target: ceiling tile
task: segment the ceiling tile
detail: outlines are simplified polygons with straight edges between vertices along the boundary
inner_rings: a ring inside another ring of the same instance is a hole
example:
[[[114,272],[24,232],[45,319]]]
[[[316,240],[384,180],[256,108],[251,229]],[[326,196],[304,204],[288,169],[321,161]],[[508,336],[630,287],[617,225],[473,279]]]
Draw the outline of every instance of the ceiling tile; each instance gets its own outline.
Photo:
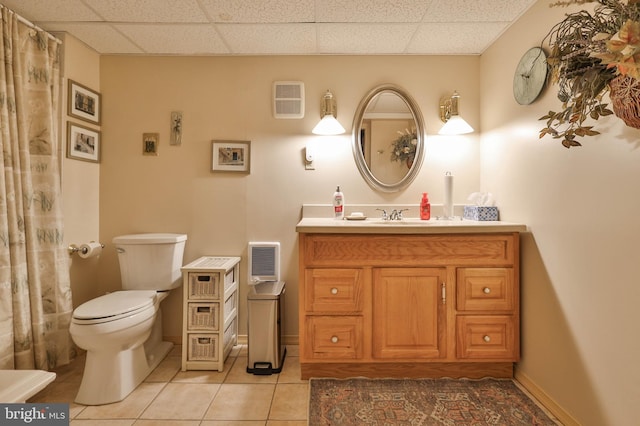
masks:
[[[188,54],[192,55],[209,54],[225,54],[230,53],[218,34],[211,24],[188,25],[184,24],[116,24],[116,28],[128,37],[135,39],[137,44],[147,53],[152,54]]]
[[[5,5],[46,30],[70,33],[100,53],[192,55],[196,54],[231,55],[254,54],[260,55],[337,54],[481,54],[516,19],[534,4],[535,0],[232,0],[0,0]]]
[[[518,17],[534,3],[530,0],[434,0],[428,10],[423,22],[478,22],[483,21],[488,22],[507,21],[511,21]]]
[[[216,27],[233,54],[307,54],[316,50],[316,38],[314,24],[221,24]]]
[[[353,24],[317,24],[318,53],[331,54],[389,54],[405,52],[407,46],[418,24],[372,24],[357,23]]]
[[[307,23],[314,22],[315,18],[315,0],[238,0],[234,1],[224,0],[200,0],[200,2],[208,14],[212,22],[223,23],[301,23]]]
[[[469,54],[474,55],[481,54],[492,41],[507,28],[508,23],[458,23],[454,24],[442,23],[429,23],[420,25],[409,45],[406,53],[415,54]]]
[[[48,0],[32,0],[28,1],[22,0],[1,0],[2,4],[26,18],[32,21],[98,21],[102,20],[97,14],[88,7],[80,0],[58,0],[54,1]]]
[[[195,0],[84,0],[87,4],[108,21],[123,22],[175,23],[188,22],[203,23],[209,21]]]
[[[144,52],[137,46],[115,29],[109,24],[105,23],[94,23],[90,24],[76,23],[43,23],[42,27],[48,31],[55,32],[67,32],[99,53],[104,54],[140,54]]]
[[[398,0],[391,2],[387,0],[354,0],[350,1],[338,0],[323,0],[316,2],[317,14],[317,22],[322,23],[355,22],[381,23],[402,22],[420,22],[432,0]]]

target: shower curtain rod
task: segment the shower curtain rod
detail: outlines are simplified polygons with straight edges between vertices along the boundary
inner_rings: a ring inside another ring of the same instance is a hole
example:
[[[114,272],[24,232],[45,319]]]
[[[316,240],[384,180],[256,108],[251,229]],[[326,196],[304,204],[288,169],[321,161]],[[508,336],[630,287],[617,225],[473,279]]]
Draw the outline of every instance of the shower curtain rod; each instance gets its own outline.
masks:
[[[39,31],[43,31],[48,37],[49,38],[59,44],[62,44],[62,41],[50,33],[44,30],[30,21],[23,17],[21,15],[14,11],[1,4],[0,5],[0,9],[4,8],[14,13],[19,21],[28,26]]]

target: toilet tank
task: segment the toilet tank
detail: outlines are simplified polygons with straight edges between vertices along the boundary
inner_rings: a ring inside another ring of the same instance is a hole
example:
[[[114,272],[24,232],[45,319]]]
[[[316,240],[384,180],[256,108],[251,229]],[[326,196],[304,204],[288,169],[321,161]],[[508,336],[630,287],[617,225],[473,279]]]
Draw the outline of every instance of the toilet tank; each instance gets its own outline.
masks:
[[[181,271],[184,249],[187,235],[166,233],[146,233],[144,234],[134,234],[115,237],[113,242],[117,250],[122,282],[122,289],[127,290],[170,290],[181,285]]]

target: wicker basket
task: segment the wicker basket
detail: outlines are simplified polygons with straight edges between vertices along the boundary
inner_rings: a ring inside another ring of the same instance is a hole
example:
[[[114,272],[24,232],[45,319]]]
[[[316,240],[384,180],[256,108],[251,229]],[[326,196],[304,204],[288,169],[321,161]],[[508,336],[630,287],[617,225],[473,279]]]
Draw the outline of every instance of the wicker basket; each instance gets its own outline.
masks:
[[[610,81],[610,97],[612,102],[613,110],[616,116],[623,120],[627,126],[640,129],[640,80],[625,75],[621,75]]]

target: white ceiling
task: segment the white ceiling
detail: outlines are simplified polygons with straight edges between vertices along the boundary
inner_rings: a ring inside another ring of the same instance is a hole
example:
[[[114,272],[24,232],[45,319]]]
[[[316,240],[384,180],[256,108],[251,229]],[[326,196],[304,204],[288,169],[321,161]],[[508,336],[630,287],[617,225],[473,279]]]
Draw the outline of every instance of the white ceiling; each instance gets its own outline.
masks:
[[[373,54],[457,54],[470,55],[481,54],[509,25],[526,11],[537,0],[0,0],[6,6],[47,31],[54,32],[67,32],[102,54],[201,55],[307,55],[330,54],[346,55]]]

